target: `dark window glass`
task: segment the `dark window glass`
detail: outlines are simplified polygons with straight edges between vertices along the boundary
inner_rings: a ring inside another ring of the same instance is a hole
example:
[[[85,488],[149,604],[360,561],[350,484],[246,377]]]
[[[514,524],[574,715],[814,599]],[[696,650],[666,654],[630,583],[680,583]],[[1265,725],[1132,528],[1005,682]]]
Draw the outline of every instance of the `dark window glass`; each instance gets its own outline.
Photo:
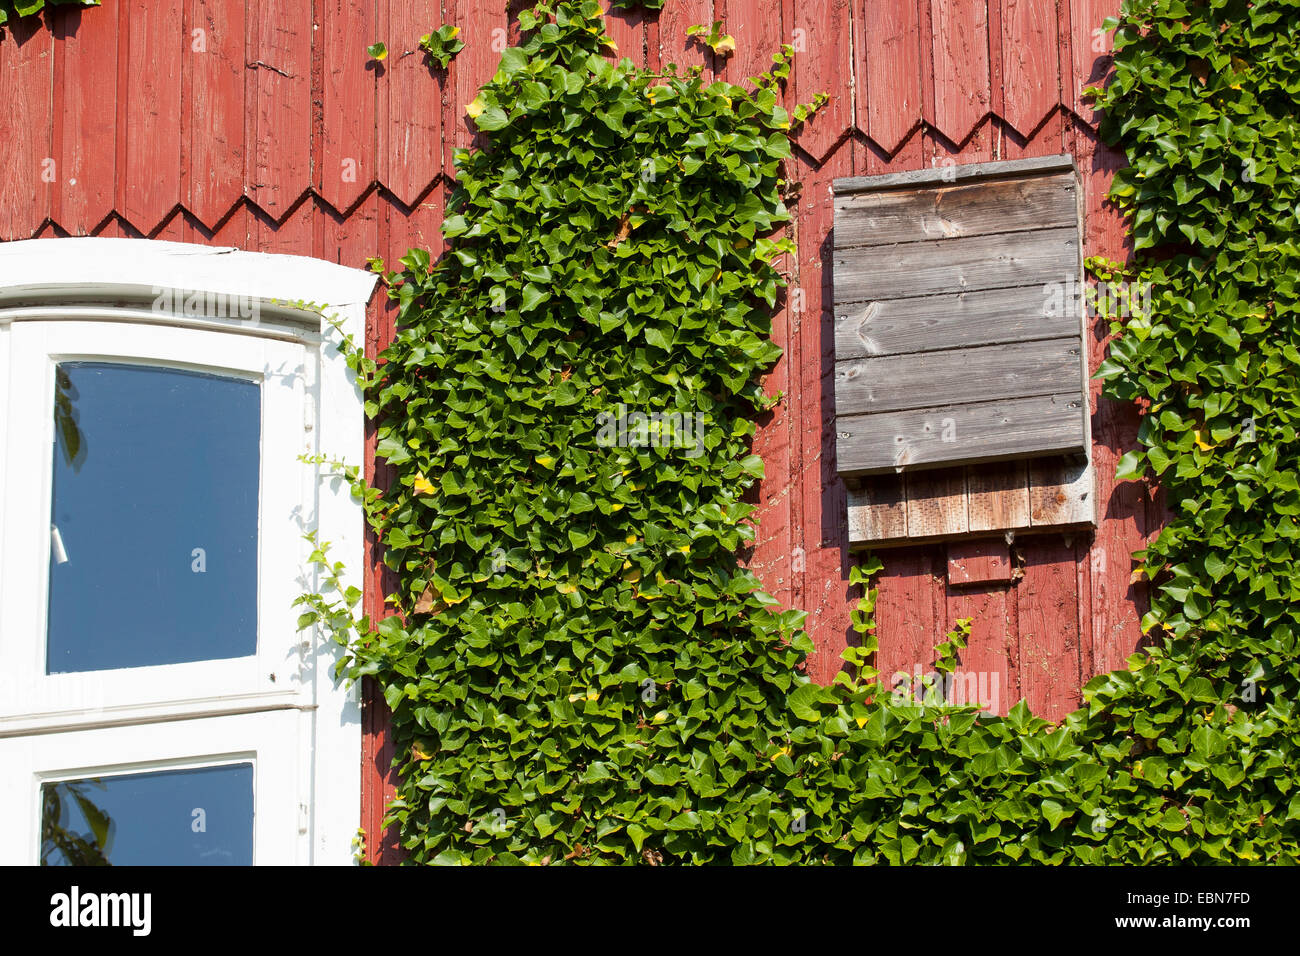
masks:
[[[41,864],[50,866],[123,865],[251,865],[253,853],[253,766],[246,764],[98,777],[42,784],[42,833]]]
[[[100,670],[248,656],[256,652],[257,544],[260,437],[260,389],[254,382],[178,370],[126,365],[76,362],[59,364],[57,374],[47,658],[48,673]]]

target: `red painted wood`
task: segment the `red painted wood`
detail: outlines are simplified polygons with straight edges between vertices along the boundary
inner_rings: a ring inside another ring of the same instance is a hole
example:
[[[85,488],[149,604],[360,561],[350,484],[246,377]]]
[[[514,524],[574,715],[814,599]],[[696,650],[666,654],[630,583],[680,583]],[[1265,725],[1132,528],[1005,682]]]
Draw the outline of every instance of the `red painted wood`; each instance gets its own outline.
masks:
[[[390,51],[384,75],[379,78],[380,121],[378,125],[378,178],[401,202],[409,206],[416,203],[439,175],[442,162],[442,104],[446,72],[439,67],[430,68],[428,59],[418,46],[420,37],[443,25],[439,0],[419,0],[415,3],[381,2],[381,13],[386,13],[387,23],[384,29]]]
[[[934,87],[933,108],[926,111],[926,119],[952,143],[960,146],[990,109],[991,96],[988,42],[988,21],[986,0],[929,0],[932,69],[929,73]]]
[[[853,90],[842,80],[843,65],[850,63],[852,55],[850,18],[851,8],[850,0],[829,0],[820,4],[793,3],[792,24],[787,41],[795,47],[793,78],[794,103],[811,103],[817,93],[827,93],[830,99],[799,132],[796,142],[816,160],[824,161],[834,147],[852,130],[854,121]]]
[[[125,166],[119,173],[121,188],[118,210],[138,229],[150,236],[182,200],[183,139],[181,133],[181,74],[183,45],[187,45],[181,29],[184,5],[181,0],[161,0],[151,4],[130,6],[125,55],[129,67],[124,91],[127,110],[125,133]]]
[[[53,154],[53,109],[52,80],[54,67],[53,38],[38,20],[12,22],[0,44],[0,87],[6,92],[4,108],[0,115],[0,187],[0,220],[6,224],[6,232],[25,239],[36,233],[51,211],[50,197],[58,185],[62,173]]]
[[[947,579],[950,586],[998,584],[1011,583],[1014,579],[1014,568],[1009,547],[1003,537],[952,542],[947,545]]]
[[[452,148],[467,148],[476,140],[477,132],[466,112],[466,108],[475,98],[479,90],[495,73],[508,39],[504,0],[455,0],[454,22],[462,28],[461,37],[466,45],[451,63],[450,92],[446,130],[447,150],[444,160],[444,173],[454,177]]]
[[[1082,97],[1082,89],[1099,85],[1110,68],[1114,33],[1101,33],[1100,28],[1104,19],[1119,14],[1120,0],[1063,0],[1063,16],[1061,36],[1063,69],[1067,70],[1063,79],[1062,102],[1087,122],[1094,125],[1099,117],[1088,101]]]
[[[709,48],[700,43],[698,38],[687,38],[686,31],[692,25],[710,25],[716,18],[713,0],[683,0],[676,2],[669,1],[658,16],[660,59],[664,71],[670,64],[676,64],[680,72],[690,66],[703,65],[706,82],[712,78],[713,55]]]
[[[349,210],[377,178],[376,157],[376,83],[389,81],[387,61],[374,61],[368,57],[365,47],[387,38],[379,36],[377,18],[372,4],[360,4],[352,0],[324,0],[321,32],[325,63],[321,95],[323,110],[321,163],[313,178],[320,196],[340,213]],[[399,41],[387,37],[391,56]]]
[[[1016,548],[1024,557],[1024,577],[1015,588],[1019,622],[1018,649],[1021,692],[1034,713],[1050,720],[1058,720],[1080,704],[1082,683],[1080,663],[1079,606],[1074,547],[1057,535],[1027,537],[1017,541]]]
[[[638,66],[645,66],[646,60],[645,12],[639,8],[633,11],[612,9],[607,0],[601,6],[606,12],[606,31],[616,43],[617,51],[608,51],[611,60],[630,59]]]
[[[855,20],[856,74],[859,84],[856,93],[856,112],[858,128],[866,132],[884,153],[892,155],[922,120],[921,9],[918,0],[883,3],[872,0],[855,0],[853,11]]]
[[[249,58],[249,98],[255,105],[251,170],[244,189],[266,213],[278,221],[312,185],[312,44],[319,31],[312,29],[312,0],[252,0],[250,5]]]
[[[1000,116],[1023,136],[1029,136],[1060,101],[1059,60],[1061,53],[1057,35],[1058,19],[1053,0],[989,0],[990,7],[1000,3],[1001,37],[1001,81],[998,85],[1005,102]]]
[[[941,585],[935,574],[937,551],[932,548],[905,548],[882,553],[884,569],[878,578],[876,616],[879,645],[876,666],[884,680],[892,687],[895,674],[915,675],[918,665],[923,674],[934,660],[934,648],[941,639],[945,622]],[[860,595],[854,594],[851,599],[855,602]]]
[[[798,200],[790,206],[798,221],[798,268],[790,305],[797,373],[790,385],[797,407],[791,410],[797,425],[790,452],[791,491],[798,508],[793,537],[799,550],[792,552],[791,569],[795,605],[808,611],[807,628],[817,650],[808,667],[814,679],[828,682],[841,667],[840,654],[851,636],[849,613],[852,606],[848,578],[847,527],[842,519],[846,506],[845,489],[835,470],[832,261],[829,234],[834,218],[832,180],[856,173],[852,143],[844,142],[819,169],[800,163],[797,174],[802,186]]]
[[[182,58],[185,81],[185,110],[188,190],[184,205],[199,221],[210,227],[216,225],[239,199],[244,190],[246,117],[249,111],[245,100],[246,4],[243,0],[186,0],[186,26]]]
[[[979,703],[992,713],[1004,714],[1021,696],[1017,648],[1016,599],[1009,588],[998,584],[979,588],[946,588],[945,596],[946,622],[941,633],[935,639],[936,644],[963,619],[971,618],[971,631],[966,648],[958,653],[959,666],[957,673],[963,687],[962,695],[953,702]],[[966,682],[974,679],[973,691],[965,692]],[[932,650],[929,661],[935,656]]]
[[[55,18],[57,87],[63,102],[56,130],[62,133],[58,159],[63,176],[55,193],[55,220],[72,235],[86,235],[114,209],[116,175],[118,24],[117,16],[98,16],[78,8],[62,8]]]
[[[783,28],[781,4],[763,0],[719,0],[715,8],[718,12],[716,18],[723,20],[723,31],[736,39],[736,50],[727,57],[717,57],[715,67],[729,83],[748,86],[747,80],[769,70],[772,64],[772,55],[780,49],[782,43],[789,42],[791,30]]]

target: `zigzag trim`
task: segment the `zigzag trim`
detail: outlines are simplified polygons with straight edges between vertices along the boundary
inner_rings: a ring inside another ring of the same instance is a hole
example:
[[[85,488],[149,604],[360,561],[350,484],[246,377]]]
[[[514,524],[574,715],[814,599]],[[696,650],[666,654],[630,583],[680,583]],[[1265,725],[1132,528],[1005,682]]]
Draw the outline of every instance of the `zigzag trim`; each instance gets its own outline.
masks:
[[[339,221],[346,221],[375,194],[387,201],[402,214],[409,215],[440,186],[453,186],[456,181],[441,170],[418,194],[412,202],[407,203],[379,180],[372,180],[350,205],[340,209],[330,202],[313,186],[306,187],[278,216],[274,216],[249,195],[243,194],[212,224],[206,223],[183,203],[174,204],[151,228],[146,229],[133,222],[115,208],[83,234],[96,235],[115,222],[128,231],[144,238],[156,238],[179,215],[211,237],[216,235],[243,206],[255,219],[274,229],[282,228],[308,201]],[[891,150],[854,125],[847,126],[819,157],[795,140],[791,152],[804,164],[818,170],[831,160],[846,143],[856,141],[875,151],[886,163],[891,162],[909,145],[918,133],[931,135],[953,151],[962,150],[988,121],[1027,144],[1058,114],[1068,123],[1096,135],[1096,123],[1080,115],[1071,107],[1062,103],[1049,110],[1028,134],[1023,134],[997,113],[988,110],[971,128],[960,142],[954,142],[935,126],[920,118]],[[61,235],[73,234],[51,217],[46,217],[30,235],[11,238],[32,238],[51,228]]]

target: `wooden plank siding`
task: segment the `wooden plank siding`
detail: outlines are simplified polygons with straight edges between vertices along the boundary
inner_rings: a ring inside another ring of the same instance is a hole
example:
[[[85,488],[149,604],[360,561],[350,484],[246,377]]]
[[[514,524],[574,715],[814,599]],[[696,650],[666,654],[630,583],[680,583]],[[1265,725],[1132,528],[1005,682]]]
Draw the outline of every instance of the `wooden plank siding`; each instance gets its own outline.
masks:
[[[792,286],[773,325],[786,354],[766,387],[786,392],[781,413],[763,421],[759,444],[768,473],[755,495],[761,517],[752,567],[783,603],[804,608],[815,650],[806,667],[815,680],[829,681],[841,665],[839,651],[855,639],[847,614],[859,595],[848,583],[849,538],[867,521],[881,528],[962,526],[1006,547],[998,527],[1017,527],[1008,555],[1023,575],[1010,581],[951,582],[948,573],[951,544],[915,544],[885,552],[879,581],[879,667],[887,673],[933,662],[933,646],[960,616],[978,616],[965,667],[999,675],[1001,711],[1026,695],[1050,719],[1077,705],[1081,681],[1122,664],[1138,645],[1145,586],[1130,581],[1131,555],[1158,529],[1164,508],[1144,482],[1114,482],[1115,460],[1136,444],[1136,410],[1100,399],[1100,382],[1087,388],[1098,526],[1066,533],[1034,524],[1034,514],[1073,505],[1033,486],[1024,462],[940,472],[874,498],[870,482],[851,488],[837,475],[834,390],[836,341],[857,332],[838,318],[834,180],[1070,153],[1079,169],[1085,227],[1081,253],[1123,259],[1128,254],[1122,220],[1104,200],[1110,177],[1123,160],[1097,141],[1094,116],[1078,90],[1099,79],[1109,60],[1093,49],[1093,31],[1120,0],[1071,0],[1044,5],[995,0],[841,0],[813,6],[789,0],[669,0],[662,13],[615,13],[620,51],[657,68],[671,62],[740,82],[768,60],[766,45],[805,39],[785,94],[787,107],[826,89],[833,105],[800,133],[786,176],[802,186],[790,203],[800,252],[784,264]],[[473,140],[463,109],[494,70],[510,25],[504,0],[445,0],[413,7],[384,0],[186,0],[157,5],[123,3],[82,10],[51,8],[48,28],[13,27],[0,42],[0,79],[10,107],[0,118],[0,240],[50,235],[171,236],[187,241],[320,257],[359,268],[374,254],[394,263],[412,244],[441,255],[440,209],[454,176],[452,150]],[[401,851],[380,828],[392,754],[382,697],[366,694],[363,814],[372,860],[394,863]],[[441,76],[394,59],[442,22],[460,25],[466,47]],[[721,18],[743,48],[731,64],[685,39],[685,27]],[[882,309],[870,318],[869,337],[902,355],[916,348],[894,314]],[[380,617],[387,584],[372,546],[365,581],[365,612]],[[392,336],[391,307],[376,295],[366,348],[376,354]],[[969,323],[990,322],[989,301],[970,290],[958,308]],[[392,50],[385,70],[367,69],[363,47],[380,39]],[[1104,356],[1104,324],[1089,322],[1089,373]],[[978,211],[970,209],[953,241],[980,243]],[[212,23],[207,54],[193,53],[191,29]],[[1079,475],[1040,475],[1059,489],[1075,488]],[[346,157],[359,159],[355,183],[338,178]],[[40,179],[44,159],[55,160],[52,182]]]

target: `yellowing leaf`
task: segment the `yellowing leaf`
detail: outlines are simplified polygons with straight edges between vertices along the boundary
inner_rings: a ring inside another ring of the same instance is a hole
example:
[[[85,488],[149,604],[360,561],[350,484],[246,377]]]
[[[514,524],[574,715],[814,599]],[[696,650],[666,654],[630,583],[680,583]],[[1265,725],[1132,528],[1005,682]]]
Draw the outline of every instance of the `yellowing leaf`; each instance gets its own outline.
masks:
[[[432,483],[421,473],[417,473],[413,483],[414,491],[418,494],[430,494],[434,493],[435,489]]]
[[[549,468],[553,467],[555,460],[553,456],[539,456],[535,459],[536,462],[544,467]]]
[[[457,37],[461,31],[461,28],[457,26],[451,28],[451,30],[448,35],[448,39],[453,39]]]
[[[481,96],[477,96],[472,102],[465,107],[467,114],[472,118],[476,118],[484,112],[486,105]]]
[[[716,54],[728,55],[735,51],[736,42],[733,36],[724,33],[717,41],[712,44],[712,48]]]
[[[557,590],[563,594],[568,594],[576,592],[577,586],[570,583],[563,584],[557,585]]]

